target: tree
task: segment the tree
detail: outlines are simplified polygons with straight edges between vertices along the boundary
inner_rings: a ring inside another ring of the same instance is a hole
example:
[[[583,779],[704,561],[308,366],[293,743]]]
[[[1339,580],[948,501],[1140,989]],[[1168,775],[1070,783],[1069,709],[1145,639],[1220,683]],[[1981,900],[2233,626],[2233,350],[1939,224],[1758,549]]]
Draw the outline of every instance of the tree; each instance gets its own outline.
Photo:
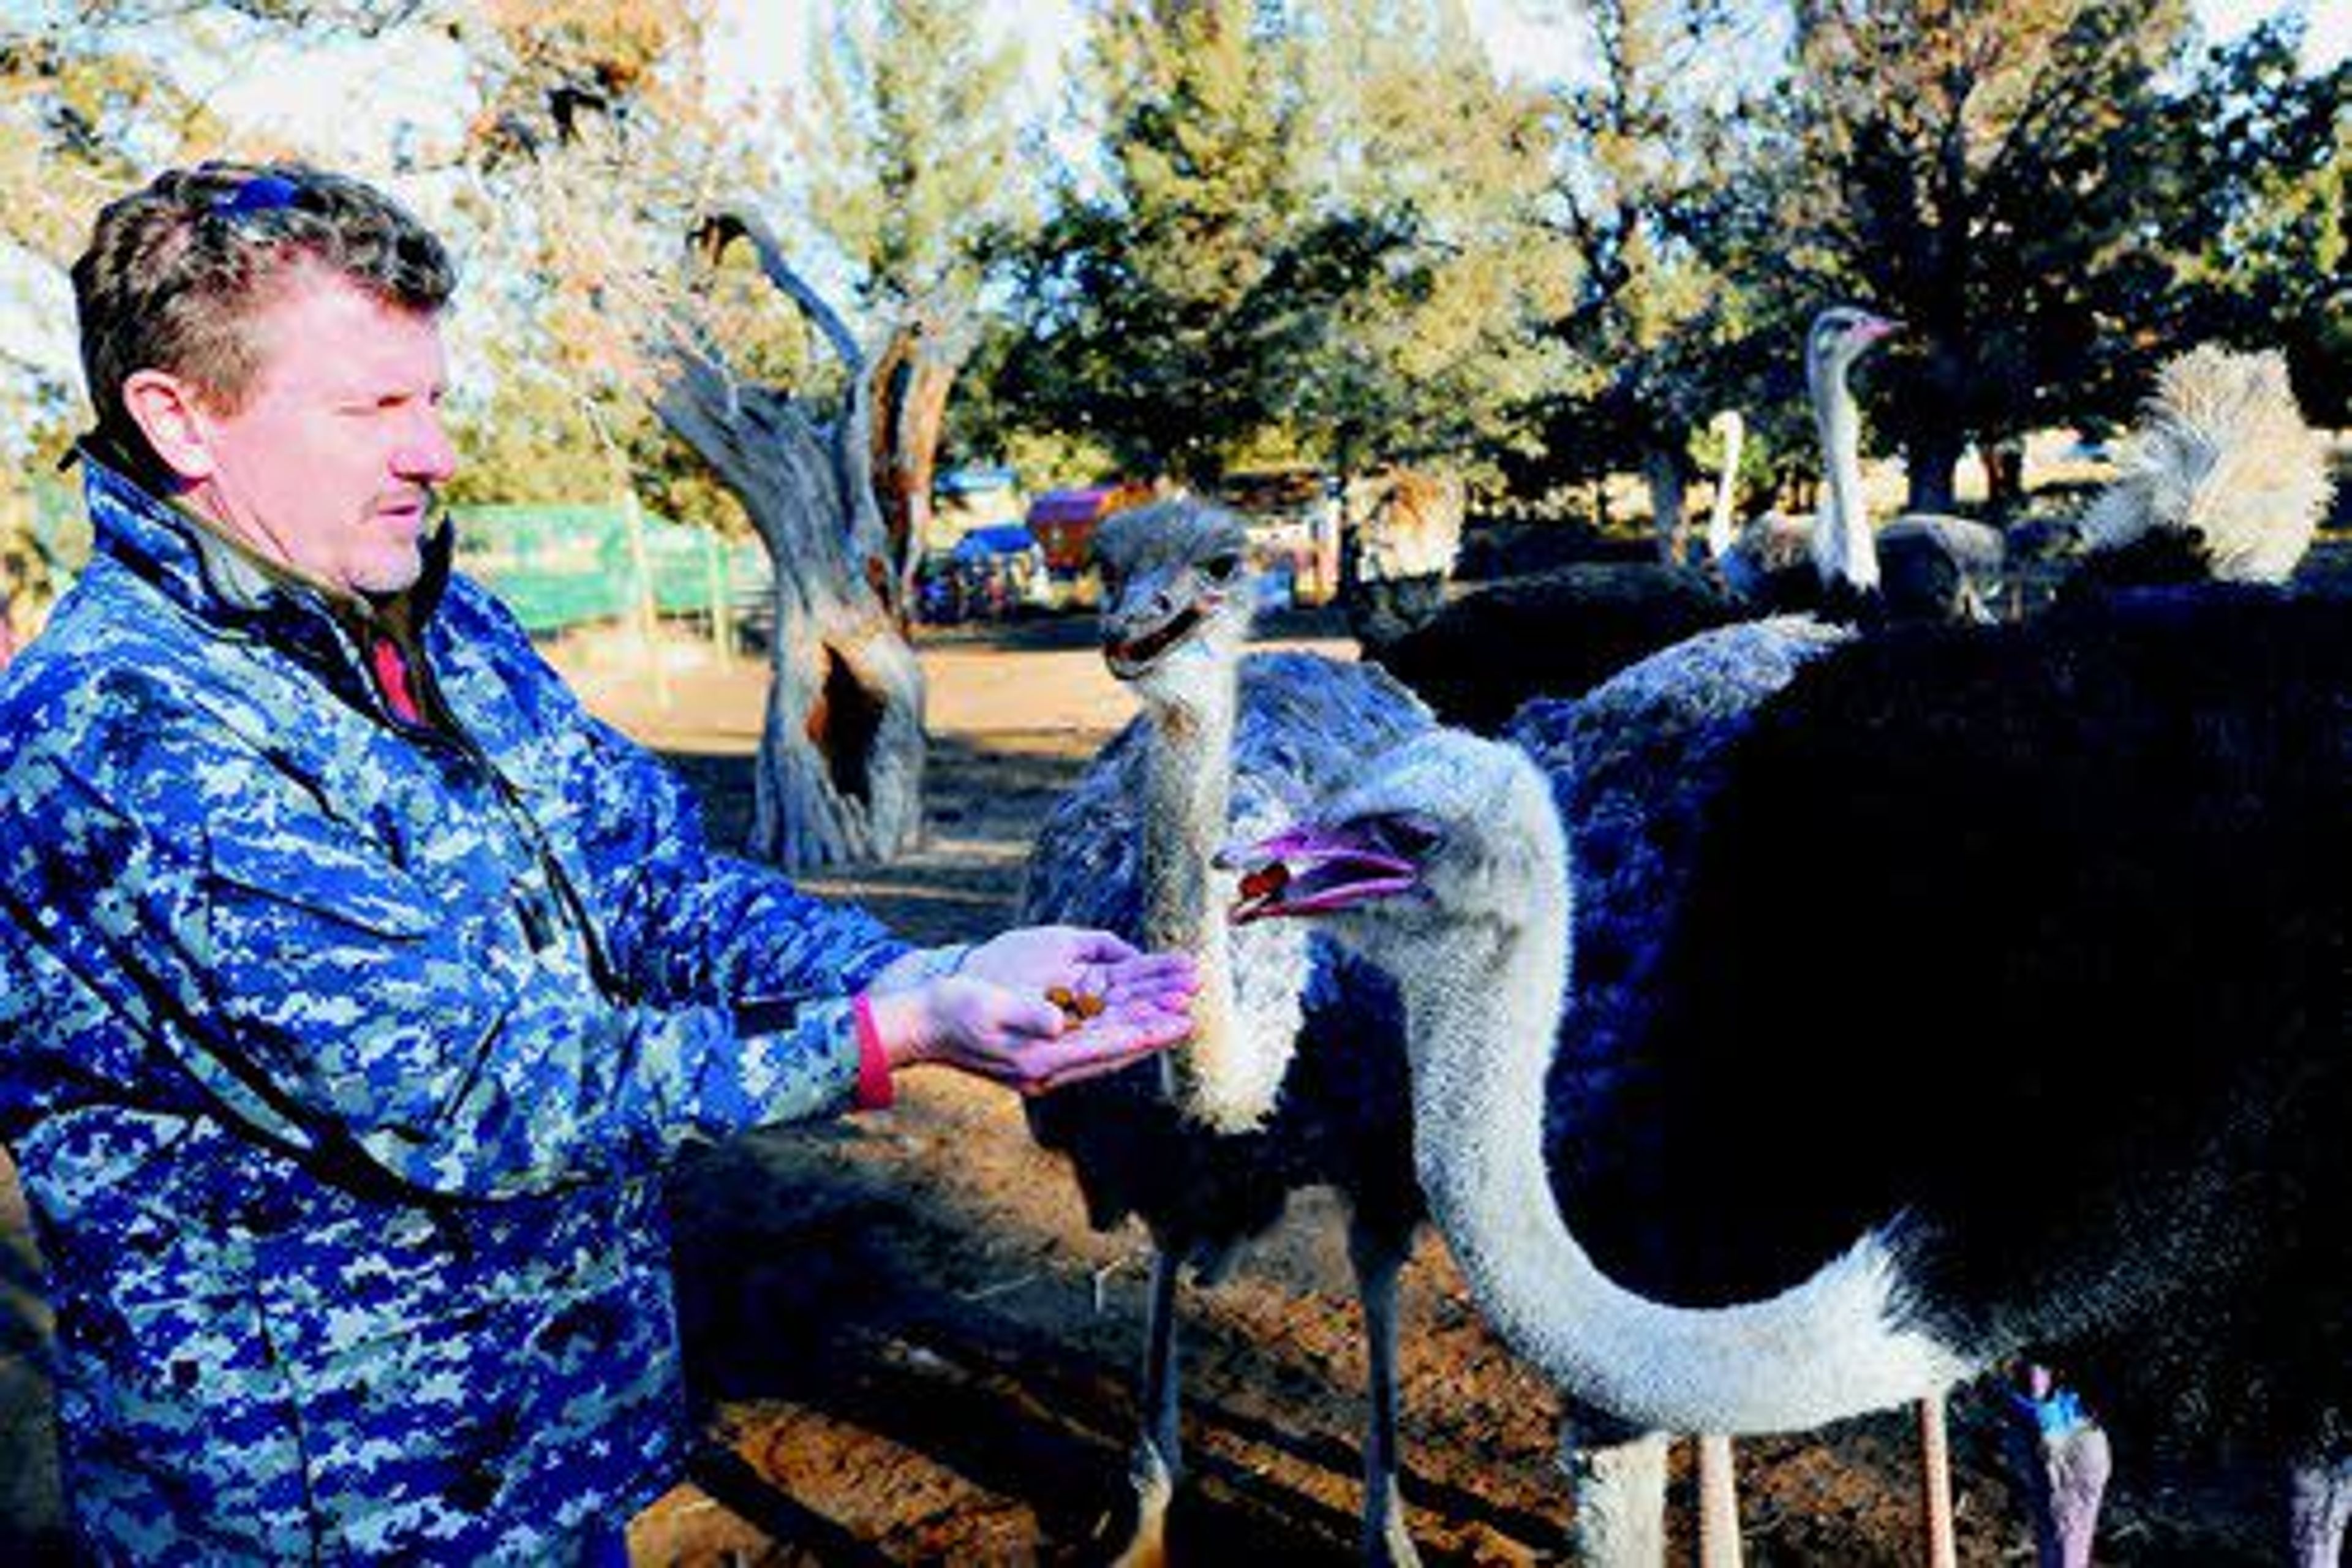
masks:
[[[1005,367],[1011,392],[1035,422],[1078,431],[1102,443],[1129,471],[1212,481],[1234,447],[1275,423],[1269,365],[1276,345],[1296,331],[1297,297],[1285,288],[1308,218],[1296,152],[1301,113],[1294,44],[1276,27],[1258,28],[1255,8],[1244,0],[1113,0],[1092,16],[1085,85],[1105,116],[1099,182],[1065,181],[1021,279],[1026,342]]]
[[[1520,413],[1536,390],[1559,377],[1558,353],[1528,329],[1558,308],[1574,261],[1532,218],[1543,197],[1550,147],[1539,98],[1497,81],[1460,6],[1308,0],[1290,6],[1122,2],[1096,14],[1086,85],[1103,109],[1102,166],[1066,179],[1021,289],[1024,339],[1003,353],[999,396],[1029,422],[1098,440],[1129,470],[1210,485],[1234,461],[1297,458],[1346,470],[1398,458],[1454,460],[1520,437]]]
[[[871,479],[875,363],[834,306],[798,271],[766,224],[755,156],[710,110],[697,15],[595,0],[493,9],[469,41],[484,99],[475,147],[488,192],[504,206],[503,243],[518,247],[502,274],[528,280],[549,363],[592,394],[615,388],[644,397],[740,503],[773,562],[772,680],[758,769],[753,853],[795,869],[888,858],[915,843],[922,826],[923,679],[898,614],[889,547]],[[786,302],[799,330],[779,331],[772,305]]]
[[[816,53],[808,113],[795,117],[803,165],[809,172],[805,210],[857,269],[859,303],[892,324],[874,357],[876,482],[898,567],[900,599],[909,597],[929,523],[935,462],[951,388],[978,336],[974,316],[990,258],[1004,251],[1035,222],[1026,191],[1004,174],[1019,164],[1010,93],[1022,62],[1017,45],[986,46],[982,14],[959,0],[884,0],[871,7],[842,7],[830,32],[835,47]]]
[[[2306,410],[2317,421],[2341,427],[2352,417],[2352,60],[2306,77],[2296,69],[2304,27],[2300,18],[2280,17],[2257,27],[2210,57],[2171,105],[2165,122],[2168,189],[2157,211],[2178,282],[2164,302],[2164,334],[2174,343],[2217,337],[2248,348],[2282,348]]]
[[[2179,59],[2188,35],[2186,0],[1800,0],[1794,104],[1805,166],[1817,173],[1785,197],[1784,226],[1832,258],[1813,283],[1823,293],[1856,293],[1906,322],[1905,348],[1885,362],[1883,419],[1906,453],[1912,508],[1948,509],[1958,456],[1971,439],[1989,445],[2042,422],[2054,411],[2117,399],[2119,335],[2104,307],[2137,294],[2125,275],[2154,263],[2149,212],[2160,168],[2150,117],[2161,114],[2160,75]]]
[[[1733,344],[1758,335],[1753,310],[1734,286],[1735,211],[1756,195],[1738,182],[1758,174],[1760,162],[1737,124],[1753,87],[1725,77],[1718,61],[1756,51],[1739,34],[1755,23],[1726,19],[1703,0],[1591,0],[1593,81],[1559,90],[1566,163],[1557,187],[1565,229],[1585,262],[1573,305],[1552,331],[1590,371],[1574,394],[1556,400],[1548,423],[1556,457],[1588,474],[1637,467],[1649,481],[1654,531],[1662,557],[1675,561],[1685,553],[1684,497],[1694,431],[1727,403],[1743,402],[1728,372]]]
[[[1281,345],[1270,400],[1312,455],[1344,473],[1367,460],[1462,460],[1526,438],[1526,409],[1565,375],[1559,347],[1538,329],[1566,307],[1580,259],[1540,219],[1549,197],[1556,139],[1542,93],[1499,79],[1461,5],[1340,1],[1306,8],[1301,23],[1314,45],[1304,51],[1299,175],[1315,217],[1292,250],[1297,327]]]

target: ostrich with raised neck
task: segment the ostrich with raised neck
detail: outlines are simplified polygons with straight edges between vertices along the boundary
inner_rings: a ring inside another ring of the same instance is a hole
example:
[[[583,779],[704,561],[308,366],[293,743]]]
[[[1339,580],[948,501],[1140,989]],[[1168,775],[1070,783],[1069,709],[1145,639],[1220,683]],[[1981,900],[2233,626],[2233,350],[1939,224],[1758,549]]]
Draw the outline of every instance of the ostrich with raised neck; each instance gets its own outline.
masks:
[[[1644,1427],[1787,1431],[1922,1397],[2011,1357],[2056,1358],[2098,1385],[2117,1430],[2166,1431],[2267,1453],[2291,1469],[2287,1537],[2299,1564],[2336,1563],[2352,1460],[2343,1436],[2352,1407],[2352,1230],[2344,1218],[2352,1082],[2341,1047],[2347,824],[2341,807],[2352,641],[2335,605],[2216,589],[2071,611],[2029,626],[1862,640],[1812,663],[1741,737],[1662,963],[1643,1131],[1685,1152],[1646,1222],[1688,1263],[1685,1308],[1624,1288],[1583,1241],[1594,1198],[1558,1179],[1613,1121],[1584,1106],[1546,1122],[1573,898],[1549,783],[1519,752],[1449,732],[1410,742],[1295,828],[1241,854],[1248,915],[1312,915],[1397,974],[1408,1012],[1418,1164],[1436,1220],[1494,1326],[1568,1393]],[[1961,1066],[1918,1098],[1889,1080],[1882,1058],[1894,1016],[1920,1057]],[[1829,940],[1843,953],[1844,993],[1831,1005],[1784,984]],[[1919,831],[1921,801],[1971,801],[1964,845]],[[2063,1125],[2069,1136],[2022,1163],[1988,1128]],[[1991,980],[1964,1006],[1930,1005],[1958,958]]]
[[[1880,572],[1870,523],[1859,503],[1858,415],[1845,380],[1847,369],[1894,324],[1850,305],[1822,310],[1808,329],[1804,356],[1807,382],[1827,468],[1833,448],[1853,457],[1852,471],[1838,479],[1858,504],[1831,506],[1828,488],[1816,517],[1802,526],[1777,517],[1755,521],[1732,540],[1726,537],[1738,446],[1729,439],[1706,569],[1656,562],[1587,562],[1489,585],[1455,601],[1414,632],[1366,652],[1424,698],[1444,721],[1496,733],[1530,698],[1574,699],[1643,658],[1706,631],[1769,613],[1816,611],[1841,619],[1875,612]]]
[[[1186,499],[1110,518],[1096,540],[1104,583],[1103,647],[1111,672],[1141,698],[1144,713],[1103,752],[1048,818],[1032,858],[1023,907],[1032,917],[1077,918],[1195,953],[1203,976],[1191,1039],[1152,1064],[1032,1101],[1030,1123],[1040,1142],[1067,1155],[1097,1228],[1139,1215],[1154,1242],[1138,1438],[1132,1466],[1139,1513],[1123,1563],[1160,1562],[1181,1468],[1177,1285],[1186,1265],[1204,1282],[1219,1278],[1245,1242],[1278,1221],[1290,1193],[1314,1184],[1337,1187],[1349,1207],[1349,1252],[1363,1311],[1369,1375],[1361,1546],[1369,1561],[1408,1564],[1415,1559],[1397,1489],[1396,1282],[1424,1211],[1412,1175],[1400,1013],[1386,977],[1299,928],[1226,929],[1230,880],[1212,872],[1212,855],[1234,831],[1286,821],[1295,803],[1330,789],[1368,754],[1433,725],[1426,709],[1379,669],[1296,653],[1243,655],[1253,602],[1242,522],[1227,511]]]

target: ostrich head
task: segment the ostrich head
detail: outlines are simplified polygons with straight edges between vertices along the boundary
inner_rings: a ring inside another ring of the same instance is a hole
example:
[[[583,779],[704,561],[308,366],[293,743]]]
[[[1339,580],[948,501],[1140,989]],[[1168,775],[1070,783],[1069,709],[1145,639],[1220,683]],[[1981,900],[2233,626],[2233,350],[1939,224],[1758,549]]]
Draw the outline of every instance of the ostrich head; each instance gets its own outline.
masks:
[[[1325,918],[1334,935],[1403,978],[1439,951],[1455,952],[1462,936],[1485,930],[1499,943],[1556,914],[1565,929],[1565,843],[1549,786],[1540,771],[1518,750],[1458,731],[1440,729],[1414,738],[1373,761],[1364,777],[1294,827],[1254,844],[1229,847],[1219,858],[1244,874],[1234,917],[1238,923],[1280,916]]]
[[[1901,323],[1853,305],[1834,305],[1822,310],[1814,320],[1809,332],[1806,358],[1809,384],[1817,390],[1827,384],[1841,384],[1852,364],[1878,342],[1900,331]]]
[[[1246,538],[1242,522],[1234,513],[1194,499],[1181,498],[1118,513],[1105,521],[1097,534],[1096,555],[1106,595],[1100,627],[1105,658],[1113,675],[1155,704],[1196,707],[1208,693],[1207,686],[1234,666],[1254,610],[1244,566]]]

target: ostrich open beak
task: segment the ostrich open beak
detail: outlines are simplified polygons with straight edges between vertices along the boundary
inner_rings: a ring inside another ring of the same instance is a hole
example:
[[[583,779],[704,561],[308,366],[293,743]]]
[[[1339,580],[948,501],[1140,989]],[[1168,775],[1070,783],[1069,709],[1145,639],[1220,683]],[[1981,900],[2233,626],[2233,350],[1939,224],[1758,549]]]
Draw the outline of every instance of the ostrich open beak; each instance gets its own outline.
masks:
[[[1201,623],[1211,604],[1197,599],[1156,620],[1138,626],[1137,618],[1119,615],[1105,618],[1103,646],[1104,658],[1115,679],[1129,681],[1150,668],[1161,657],[1190,636]]]
[[[1418,868],[1412,861],[1369,843],[1345,826],[1306,825],[1253,843],[1228,846],[1215,857],[1219,868],[1244,872],[1231,918],[1237,926],[1265,918],[1313,916],[1412,891],[1420,886]]]
[[[1890,336],[1898,335],[1905,330],[1905,324],[1900,320],[1874,315],[1866,319],[1857,329],[1864,342],[1874,342]]]

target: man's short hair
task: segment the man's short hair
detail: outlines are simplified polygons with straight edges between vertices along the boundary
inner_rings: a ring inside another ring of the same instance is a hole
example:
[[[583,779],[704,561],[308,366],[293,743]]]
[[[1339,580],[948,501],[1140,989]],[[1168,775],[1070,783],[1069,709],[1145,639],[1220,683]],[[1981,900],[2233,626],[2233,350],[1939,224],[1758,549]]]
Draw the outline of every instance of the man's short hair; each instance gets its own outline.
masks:
[[[447,302],[456,284],[455,269],[440,239],[390,197],[360,181],[296,163],[210,163],[166,173],[100,210],[89,247],[72,267],[84,371],[98,422],[93,439],[100,451],[143,479],[158,479],[153,456],[122,401],[123,381],[139,369],[160,369],[190,382],[209,406],[227,414],[240,409],[260,365],[247,321],[301,266],[316,267],[344,278],[390,305],[434,315]]]

